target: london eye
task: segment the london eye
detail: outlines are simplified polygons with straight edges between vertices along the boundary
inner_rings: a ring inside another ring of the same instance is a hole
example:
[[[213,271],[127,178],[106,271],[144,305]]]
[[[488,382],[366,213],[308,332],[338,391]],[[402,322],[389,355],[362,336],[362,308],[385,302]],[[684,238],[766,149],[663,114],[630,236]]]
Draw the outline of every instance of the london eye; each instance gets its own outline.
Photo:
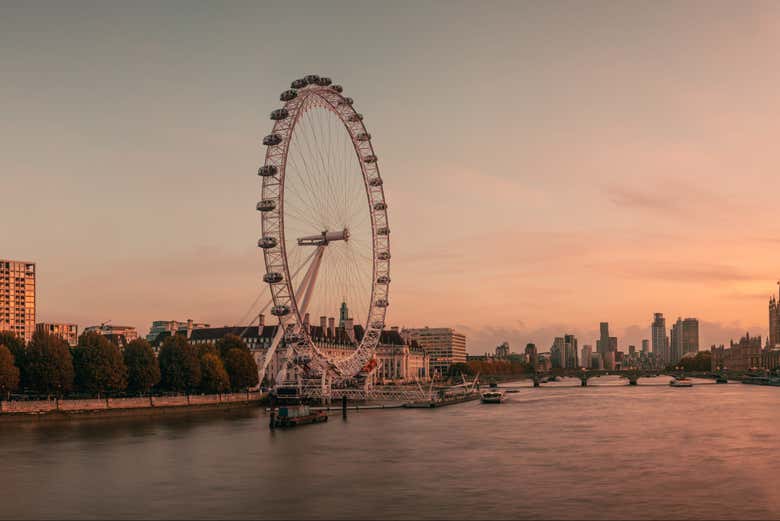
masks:
[[[261,193],[257,208],[260,215],[262,234],[257,242],[266,262],[262,280],[270,289],[272,300],[271,314],[278,318],[280,325],[259,371],[263,375],[279,345],[283,361],[276,382],[318,378],[324,386],[354,378],[372,358],[385,325],[390,279],[390,251],[387,206],[376,153],[362,114],[358,112],[352,99],[344,95],[342,87],[324,76],[308,75],[295,81],[280,96],[281,106],[269,113],[274,126],[262,142],[266,148],[265,161],[258,171],[261,182]],[[331,356],[313,338],[312,325],[338,308],[340,302],[347,302],[354,315],[354,324],[339,324],[354,346],[347,356]]]

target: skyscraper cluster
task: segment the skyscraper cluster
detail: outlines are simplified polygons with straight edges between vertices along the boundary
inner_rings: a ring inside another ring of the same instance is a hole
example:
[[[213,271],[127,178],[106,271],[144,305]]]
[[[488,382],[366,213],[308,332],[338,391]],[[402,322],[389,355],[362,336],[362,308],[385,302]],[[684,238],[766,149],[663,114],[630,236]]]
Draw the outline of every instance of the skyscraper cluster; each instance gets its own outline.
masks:
[[[667,336],[666,321],[662,313],[655,313],[651,324],[652,352],[665,364],[676,364],[684,357],[688,355],[695,355],[699,350],[699,321],[695,318],[678,318]]]

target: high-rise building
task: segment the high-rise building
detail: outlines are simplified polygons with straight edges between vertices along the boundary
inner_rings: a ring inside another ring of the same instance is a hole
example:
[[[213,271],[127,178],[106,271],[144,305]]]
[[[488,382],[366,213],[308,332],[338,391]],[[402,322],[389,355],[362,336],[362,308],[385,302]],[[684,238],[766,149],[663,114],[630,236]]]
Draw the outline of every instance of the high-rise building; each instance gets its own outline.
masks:
[[[669,353],[669,340],[666,334],[666,322],[662,313],[654,313],[654,319],[651,325],[652,351],[654,355],[665,363],[669,363],[670,358]]]
[[[699,324],[697,319],[693,318],[678,318],[671,330],[669,348],[669,363],[676,363],[684,356],[689,353],[696,353],[699,349]]]
[[[643,354],[647,354],[649,351],[649,340],[647,339],[642,339],[641,347],[641,351]]]
[[[500,359],[505,359],[509,358],[510,352],[510,347],[508,342],[504,342],[495,348],[495,358]]]
[[[61,338],[67,342],[71,347],[75,347],[78,343],[78,327],[76,324],[66,323],[38,323],[36,326],[36,332],[44,332]]]
[[[607,370],[613,370],[616,357],[617,347],[617,337],[609,337],[609,327],[607,322],[600,322],[600,337],[597,341],[597,351],[601,358],[603,364],[603,368]]]
[[[580,356],[581,363],[580,365],[585,368],[591,368],[593,351],[592,350],[592,345],[583,345],[581,352],[581,358]]]
[[[564,337],[564,357],[563,361],[564,363],[563,367],[568,368],[579,368],[579,363],[578,342],[575,335],[567,334]]]
[[[536,368],[538,355],[536,346],[532,343],[527,343],[525,350],[525,357],[526,361],[532,368]]]
[[[446,376],[452,363],[466,363],[466,336],[450,328],[426,328],[406,329],[402,331],[411,341],[415,341],[430,356],[430,373],[437,373],[442,376]]]
[[[36,317],[36,263],[29,262],[0,259],[0,331],[7,331],[29,342],[35,329]]]
[[[564,337],[555,337],[552,345],[550,349],[551,364],[553,368],[565,368],[565,341]]]

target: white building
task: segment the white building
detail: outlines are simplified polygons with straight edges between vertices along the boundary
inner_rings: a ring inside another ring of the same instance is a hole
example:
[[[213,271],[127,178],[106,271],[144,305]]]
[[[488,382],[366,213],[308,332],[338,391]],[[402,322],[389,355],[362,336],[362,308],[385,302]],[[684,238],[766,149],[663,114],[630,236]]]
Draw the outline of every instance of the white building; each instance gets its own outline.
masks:
[[[211,325],[204,323],[196,323],[191,319],[184,321],[154,321],[151,326],[149,332],[146,336],[146,340],[153,344],[158,344],[161,339],[165,337],[180,334],[186,335],[189,339],[193,330],[198,329],[209,328]]]
[[[450,328],[426,328],[404,329],[400,334],[409,342],[415,341],[430,358],[430,370],[434,375],[445,376],[449,373],[449,368],[453,364],[466,362],[466,336]]]
[[[397,329],[382,331],[376,351],[374,367],[368,377],[370,382],[378,384],[395,383],[399,384],[426,381],[430,378],[429,356],[417,344],[404,341]],[[203,328],[193,330],[189,341],[195,345],[213,343],[229,334],[240,336],[252,352],[258,365],[264,360],[266,352],[270,347],[277,330],[277,326],[264,326],[264,316],[260,315],[260,326],[244,327]],[[335,319],[331,318],[321,317],[319,326],[309,326],[312,339],[319,349],[335,360],[343,359],[352,355],[363,336],[363,326],[354,326],[350,329],[335,326]],[[282,368],[284,348],[279,346],[264,375],[268,381],[272,381]]]

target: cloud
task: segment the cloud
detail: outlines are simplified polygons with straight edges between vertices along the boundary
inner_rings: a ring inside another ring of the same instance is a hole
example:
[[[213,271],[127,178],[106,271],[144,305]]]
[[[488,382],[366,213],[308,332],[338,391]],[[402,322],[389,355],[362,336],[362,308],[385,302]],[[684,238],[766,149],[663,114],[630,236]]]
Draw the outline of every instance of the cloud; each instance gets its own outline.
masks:
[[[605,191],[608,199],[617,206],[643,210],[649,210],[657,212],[672,212],[678,214],[685,210],[674,197],[667,193],[655,193],[646,191],[639,189],[613,185],[605,188]]]
[[[631,278],[660,280],[679,283],[720,283],[762,280],[764,278],[756,274],[747,272],[734,266],[717,264],[707,264],[682,265],[678,263],[623,263],[604,266],[612,270],[621,272],[626,276]]]

